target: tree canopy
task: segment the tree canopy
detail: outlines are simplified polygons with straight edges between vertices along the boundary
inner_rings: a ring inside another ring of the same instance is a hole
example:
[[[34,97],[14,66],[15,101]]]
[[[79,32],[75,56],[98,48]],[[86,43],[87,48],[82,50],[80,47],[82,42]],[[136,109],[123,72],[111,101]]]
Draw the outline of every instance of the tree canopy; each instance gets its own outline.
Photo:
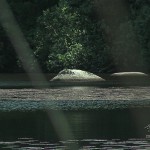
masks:
[[[139,71],[150,72],[150,2],[145,0],[122,0],[122,7],[120,1],[121,0],[115,0],[115,5],[114,7],[110,0],[105,1],[103,0],[98,1],[96,0],[59,0],[55,1],[43,0],[7,0],[24,34],[32,49],[34,54],[38,61],[43,71],[52,73],[57,72],[65,68],[81,69],[97,73],[110,73],[118,71]],[[13,47],[3,28],[0,25],[0,72],[23,72],[23,68],[19,59],[17,56]]]

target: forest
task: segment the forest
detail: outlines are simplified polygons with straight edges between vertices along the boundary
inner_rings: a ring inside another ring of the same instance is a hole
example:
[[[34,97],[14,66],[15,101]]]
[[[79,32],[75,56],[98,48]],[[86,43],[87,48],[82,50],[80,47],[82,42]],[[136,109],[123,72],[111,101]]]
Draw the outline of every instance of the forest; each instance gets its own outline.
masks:
[[[150,72],[150,0],[7,0],[8,3],[21,29],[33,52],[33,54],[37,60],[41,68],[44,73],[57,73],[65,68],[81,69],[95,73],[110,73],[122,71],[140,71],[148,73]],[[23,73],[24,69],[22,63],[15,50],[3,27],[0,22],[0,73]],[[34,71],[34,69],[30,71]]]

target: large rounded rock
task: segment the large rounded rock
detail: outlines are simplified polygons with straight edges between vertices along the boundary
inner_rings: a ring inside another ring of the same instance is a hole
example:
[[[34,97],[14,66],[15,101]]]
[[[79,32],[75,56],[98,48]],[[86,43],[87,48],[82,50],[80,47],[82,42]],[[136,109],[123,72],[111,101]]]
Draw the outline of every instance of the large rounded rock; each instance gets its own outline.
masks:
[[[57,76],[56,76],[50,81],[103,81],[105,80],[100,77],[92,73],[76,69],[65,69],[61,71],[60,71]]]

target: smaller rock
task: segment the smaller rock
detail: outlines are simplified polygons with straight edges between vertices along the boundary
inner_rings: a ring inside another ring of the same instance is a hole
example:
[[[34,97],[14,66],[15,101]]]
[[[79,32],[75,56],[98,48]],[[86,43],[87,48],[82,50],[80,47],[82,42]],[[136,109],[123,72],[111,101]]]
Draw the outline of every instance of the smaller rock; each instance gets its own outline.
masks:
[[[150,78],[149,77],[147,74],[140,72],[120,72],[118,73],[113,73],[110,78],[114,80],[130,81],[135,81],[139,82],[140,81],[144,81]]]
[[[91,81],[105,81],[104,79],[92,73],[76,69],[65,69],[61,71],[60,71],[57,76],[56,76],[50,81],[88,81],[86,82]]]
[[[123,76],[121,77],[127,76],[131,76],[129,77],[134,76],[143,77],[147,77],[148,75],[144,73],[140,72],[121,72],[117,73],[113,73],[111,76],[116,76],[120,77]]]

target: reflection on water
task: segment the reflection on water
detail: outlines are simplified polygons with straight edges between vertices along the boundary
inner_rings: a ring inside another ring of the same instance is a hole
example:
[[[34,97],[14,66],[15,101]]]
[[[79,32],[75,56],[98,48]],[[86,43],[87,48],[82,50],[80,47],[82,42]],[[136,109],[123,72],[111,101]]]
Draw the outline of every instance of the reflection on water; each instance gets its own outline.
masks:
[[[0,142],[0,149],[3,150],[9,149],[14,150],[53,150],[69,150],[67,145],[76,144],[80,145],[79,146],[79,150],[97,150],[95,149],[104,150],[134,150],[146,150],[150,149],[150,144],[148,140],[142,139],[130,139],[126,141],[124,141],[117,139],[108,140],[102,139],[92,139],[78,140],[74,140],[60,141],[56,143],[52,143],[47,141],[45,142],[40,141],[30,138],[20,138],[16,141],[12,142]]]
[[[20,111],[0,111],[0,149],[28,150],[28,149],[32,150],[34,149],[38,150],[45,149],[58,149],[62,150],[68,149],[68,144],[78,144],[80,150],[93,149],[146,149],[150,148],[149,140],[145,138],[148,132],[145,128],[150,122],[149,112],[150,114],[150,108],[131,108],[129,109],[116,109],[110,110],[106,109],[92,110],[67,110],[63,111],[65,116],[68,121],[75,138],[76,139],[66,139],[66,141],[61,141],[58,136],[55,130],[49,117],[49,113],[54,113],[59,110],[48,110]]]

